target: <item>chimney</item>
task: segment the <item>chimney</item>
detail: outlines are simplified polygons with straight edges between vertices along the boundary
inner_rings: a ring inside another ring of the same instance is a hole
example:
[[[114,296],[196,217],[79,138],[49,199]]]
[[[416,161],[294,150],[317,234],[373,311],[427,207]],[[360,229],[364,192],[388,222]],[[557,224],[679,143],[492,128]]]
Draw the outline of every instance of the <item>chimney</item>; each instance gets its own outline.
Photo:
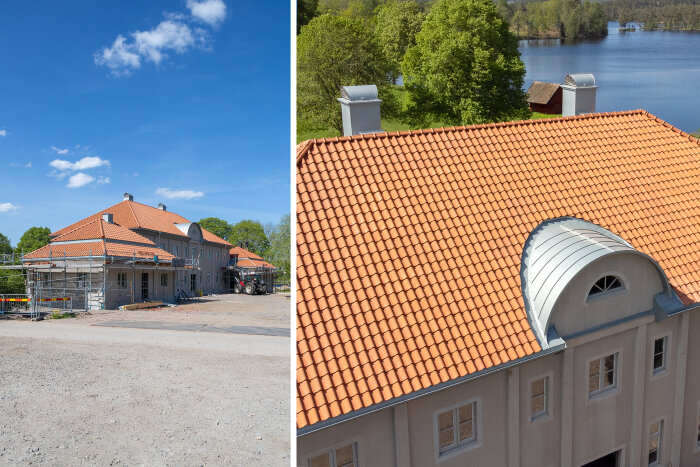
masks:
[[[362,134],[384,132],[381,128],[380,103],[382,102],[378,97],[378,91],[376,85],[365,85],[361,86],[341,86],[341,93],[342,97],[337,99],[341,104],[344,136],[348,136]]]
[[[596,112],[596,91],[598,87],[595,84],[595,79],[593,74],[573,74],[565,76],[565,83],[561,85],[562,91],[562,116],[572,116]]]
[[[158,205],[158,209],[163,211],[167,211],[167,207],[163,203],[159,203]]]
[[[110,224],[113,224],[113,214],[109,213],[103,213],[102,216],[103,221]]]
[[[124,193],[123,200],[124,201],[133,201],[133,195],[129,193]]]

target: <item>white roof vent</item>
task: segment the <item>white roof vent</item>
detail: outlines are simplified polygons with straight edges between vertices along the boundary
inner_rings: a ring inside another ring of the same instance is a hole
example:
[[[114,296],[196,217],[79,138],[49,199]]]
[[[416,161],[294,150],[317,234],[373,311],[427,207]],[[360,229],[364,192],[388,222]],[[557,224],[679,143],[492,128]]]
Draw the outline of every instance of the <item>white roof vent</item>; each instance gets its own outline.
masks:
[[[364,85],[362,86],[344,86],[340,89],[342,97],[337,99],[341,104],[342,117],[343,123],[343,131],[345,136],[382,132],[381,126],[380,103],[382,102],[378,97],[378,91],[376,85]]]
[[[132,194],[128,193],[124,193],[123,197],[123,201],[133,201],[134,198]]]
[[[562,116],[572,116],[596,112],[596,92],[597,88],[594,75],[592,74],[570,74],[565,77],[565,83],[561,85],[562,93]]]
[[[163,211],[167,211],[167,207],[163,203],[159,203],[158,205],[158,209]]]

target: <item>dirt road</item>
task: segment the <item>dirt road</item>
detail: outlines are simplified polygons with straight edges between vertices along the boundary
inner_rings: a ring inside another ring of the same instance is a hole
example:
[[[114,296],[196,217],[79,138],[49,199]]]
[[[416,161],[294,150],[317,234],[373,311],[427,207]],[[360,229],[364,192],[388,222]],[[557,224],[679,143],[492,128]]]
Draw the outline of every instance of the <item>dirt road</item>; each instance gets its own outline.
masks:
[[[238,314],[230,296],[200,303],[199,310],[166,309],[155,312],[101,312],[75,320],[25,321],[0,321],[0,465],[254,465],[275,466],[289,465],[289,337],[93,326],[103,321],[122,319],[181,323],[186,322],[223,325],[289,326],[289,300],[283,296],[263,297],[237,296],[236,300],[246,300]]]

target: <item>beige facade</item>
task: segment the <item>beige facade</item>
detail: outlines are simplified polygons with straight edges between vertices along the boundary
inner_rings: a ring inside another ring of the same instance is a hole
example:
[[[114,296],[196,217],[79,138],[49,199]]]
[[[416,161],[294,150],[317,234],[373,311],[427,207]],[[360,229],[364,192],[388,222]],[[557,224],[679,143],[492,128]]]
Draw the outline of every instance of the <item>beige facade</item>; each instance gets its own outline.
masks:
[[[297,465],[310,466],[313,458],[343,446],[354,445],[358,466],[497,466],[578,467],[605,457],[610,465],[637,467],[641,465],[700,466],[700,364],[700,341],[688,337],[700,334],[700,311],[693,306],[660,311],[657,301],[667,285],[665,276],[649,258],[634,254],[615,254],[594,261],[567,283],[551,313],[551,321],[562,339],[537,354],[496,367],[336,419],[307,427],[299,432],[297,442]],[[445,437],[458,425],[471,440],[440,452],[441,423]],[[589,294],[597,280],[610,275],[622,279],[621,288],[596,295]],[[461,408],[475,408],[470,420],[463,422]],[[441,422],[441,414],[454,412],[454,422],[449,429],[449,416]],[[657,442],[658,450],[650,449]]]

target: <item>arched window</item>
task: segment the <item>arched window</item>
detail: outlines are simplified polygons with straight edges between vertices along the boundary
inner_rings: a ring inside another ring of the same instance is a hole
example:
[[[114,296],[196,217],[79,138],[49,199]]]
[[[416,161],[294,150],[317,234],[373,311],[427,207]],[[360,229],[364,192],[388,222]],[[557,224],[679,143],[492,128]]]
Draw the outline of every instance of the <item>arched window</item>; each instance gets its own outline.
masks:
[[[622,281],[616,276],[609,275],[601,278],[597,281],[595,283],[589,291],[588,298],[594,298],[602,294],[615,290],[623,290],[624,288]]]

